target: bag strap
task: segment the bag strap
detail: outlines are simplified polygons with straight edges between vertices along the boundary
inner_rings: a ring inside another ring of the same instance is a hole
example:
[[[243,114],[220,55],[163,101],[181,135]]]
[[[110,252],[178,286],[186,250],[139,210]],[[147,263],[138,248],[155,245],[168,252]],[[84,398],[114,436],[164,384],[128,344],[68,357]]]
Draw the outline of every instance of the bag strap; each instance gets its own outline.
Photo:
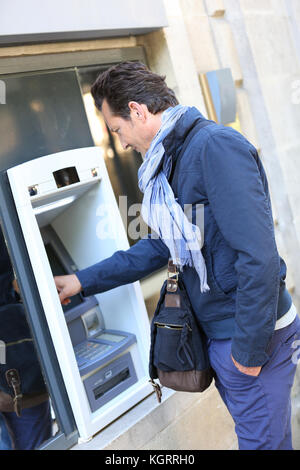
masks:
[[[167,275],[167,283],[166,288],[167,292],[176,292],[178,288],[178,277],[179,273],[178,272],[177,267],[173,262],[171,258],[168,260]]]
[[[175,183],[174,182],[174,177],[176,173],[176,176],[175,185],[177,185],[178,176],[179,162],[185,152],[186,149],[197,132],[203,128],[209,125],[215,124],[216,123],[209,120],[201,119],[199,118],[194,125],[194,126],[188,135],[184,142],[183,146],[179,155],[175,163],[174,171],[173,171],[169,180],[170,185]],[[177,168],[177,173],[176,171]]]
[[[181,295],[184,297],[184,301],[192,312],[192,306],[184,284],[181,281],[179,277],[179,273],[177,265],[174,264],[171,258],[168,260],[167,275],[166,285],[165,300],[165,306],[172,306],[181,307],[181,296],[174,295],[174,293],[181,291]],[[168,297],[172,298],[174,300],[171,302],[169,302]],[[171,292],[171,296],[167,295]]]
[[[187,147],[190,143],[195,135],[203,128],[207,126],[215,124],[215,122],[209,120],[201,119],[199,118],[194,125],[184,142],[183,147],[176,161],[174,170],[169,180],[169,184],[174,184],[174,178],[176,174],[175,185],[177,185],[179,173],[179,163]],[[173,264],[171,258],[168,265],[168,274],[167,290],[170,292],[175,292],[177,289],[178,273],[176,273],[176,266]],[[170,275],[172,273],[177,274],[176,281],[172,279]]]
[[[173,263],[172,259],[169,259],[168,264],[167,279],[165,282],[166,287],[166,291],[161,294],[158,305],[155,312],[154,317],[159,310],[161,304],[166,296],[170,293],[175,293],[178,289],[178,281],[179,283],[177,266]],[[177,168],[177,180],[178,178],[178,164],[186,149],[188,145],[191,141],[195,134],[201,129],[209,125],[215,124],[213,122],[208,120],[198,119],[190,132],[184,142],[183,147],[176,161],[175,167],[171,173],[169,180],[170,186],[173,182],[174,177]],[[158,402],[160,403],[161,401],[162,394],[160,385],[154,381],[154,380],[150,371],[150,377],[151,377],[149,381],[155,391]],[[153,358],[153,350],[155,339],[154,335],[152,341],[150,352],[150,364],[152,364]],[[155,334],[151,329],[153,335]],[[189,301],[188,296],[187,299]]]

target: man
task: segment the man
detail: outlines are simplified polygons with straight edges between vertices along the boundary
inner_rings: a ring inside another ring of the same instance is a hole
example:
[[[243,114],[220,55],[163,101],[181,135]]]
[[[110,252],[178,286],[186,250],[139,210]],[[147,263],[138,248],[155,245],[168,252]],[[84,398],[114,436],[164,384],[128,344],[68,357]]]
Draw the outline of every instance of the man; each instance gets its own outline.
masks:
[[[292,449],[290,396],[296,365],[292,359],[293,343],[300,331],[300,321],[285,286],[286,266],[277,253],[267,179],[256,149],[238,132],[205,119],[197,109],[180,106],[172,90],[167,87],[163,78],[149,71],[143,64],[127,62],[115,66],[100,75],[92,87],[93,97],[111,131],[117,133],[124,149],[131,147],[143,155],[144,161],[139,170],[139,187],[144,194],[143,215],[149,225],[159,237],[142,239],[127,251],[118,251],[111,257],[74,275],[59,277],[55,280],[62,304],[67,303],[70,297],[81,291],[87,296],[135,281],[166,265],[170,256],[181,269],[181,275],[198,320],[207,336],[210,361],[215,373],[215,383],[235,422],[240,449]],[[204,205],[204,241],[192,218],[187,225],[183,210],[185,204],[192,204],[194,216],[198,205]],[[181,237],[172,236],[179,231]]]

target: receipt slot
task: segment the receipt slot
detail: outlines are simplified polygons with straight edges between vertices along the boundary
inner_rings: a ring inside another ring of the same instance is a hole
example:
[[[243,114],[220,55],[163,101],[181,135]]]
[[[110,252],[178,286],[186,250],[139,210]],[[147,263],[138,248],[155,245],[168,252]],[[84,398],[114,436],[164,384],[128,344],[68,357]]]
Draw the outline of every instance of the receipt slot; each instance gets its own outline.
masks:
[[[135,282],[91,297],[85,297],[78,293],[66,307],[61,305],[52,276],[73,273],[107,258],[117,250],[125,250],[130,247],[102,155],[102,151],[98,146],[67,151],[38,158],[7,170],[7,179],[30,261],[42,307],[41,315],[45,316],[69,400],[80,437],[86,440],[152,392],[148,379],[149,322],[139,283]]]

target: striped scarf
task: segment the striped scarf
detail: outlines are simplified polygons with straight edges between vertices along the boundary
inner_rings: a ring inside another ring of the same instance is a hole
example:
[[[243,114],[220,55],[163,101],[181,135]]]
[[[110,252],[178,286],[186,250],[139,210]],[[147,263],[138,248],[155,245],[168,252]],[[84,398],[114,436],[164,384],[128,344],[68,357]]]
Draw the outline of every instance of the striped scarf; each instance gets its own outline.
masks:
[[[188,220],[181,207],[176,201],[172,190],[168,182],[172,165],[172,157],[165,154],[165,150],[163,146],[163,140],[174,128],[178,120],[189,108],[178,104],[177,106],[168,108],[162,115],[162,125],[152,141],[141,166],[138,173],[138,182],[140,190],[144,193],[141,215],[147,224],[163,241],[169,249],[171,258],[174,264],[176,264],[180,270],[186,265],[196,268],[200,281],[200,291],[205,292],[209,290],[205,262],[201,252],[201,233],[199,228]]]

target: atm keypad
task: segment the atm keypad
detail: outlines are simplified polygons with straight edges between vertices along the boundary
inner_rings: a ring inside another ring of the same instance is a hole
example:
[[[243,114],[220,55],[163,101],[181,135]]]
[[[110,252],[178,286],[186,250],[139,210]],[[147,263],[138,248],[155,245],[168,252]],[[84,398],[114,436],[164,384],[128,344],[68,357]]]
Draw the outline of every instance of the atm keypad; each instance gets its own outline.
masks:
[[[101,344],[89,341],[86,342],[75,347],[75,351],[77,360],[80,365],[89,360],[94,360],[101,356],[112,348],[112,346],[107,344]]]

